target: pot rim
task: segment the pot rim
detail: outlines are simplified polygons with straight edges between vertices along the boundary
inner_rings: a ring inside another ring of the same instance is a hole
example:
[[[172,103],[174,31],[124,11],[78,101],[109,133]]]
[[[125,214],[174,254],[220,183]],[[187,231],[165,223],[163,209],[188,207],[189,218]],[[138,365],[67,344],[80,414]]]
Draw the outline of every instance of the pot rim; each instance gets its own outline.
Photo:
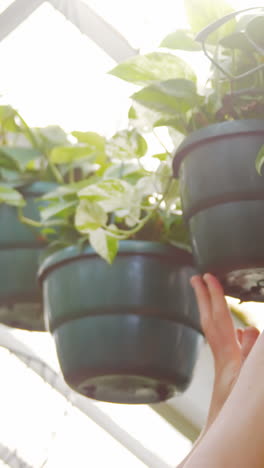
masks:
[[[206,143],[227,138],[232,138],[241,135],[264,135],[264,119],[249,119],[245,120],[236,120],[216,123],[200,129],[189,134],[174,152],[173,155],[173,169],[174,177],[178,177],[181,163],[187,154],[196,147],[204,145]]]
[[[119,248],[117,256],[130,256],[137,255],[161,257],[167,257],[170,261],[174,261],[181,265],[194,267],[194,264],[192,254],[185,250],[170,245],[157,242],[134,240],[125,240],[120,242]],[[71,246],[60,250],[52,254],[45,259],[40,266],[38,273],[38,279],[41,284],[49,273],[49,272],[65,264],[91,257],[100,257],[91,246],[88,246],[83,249],[77,246]]]

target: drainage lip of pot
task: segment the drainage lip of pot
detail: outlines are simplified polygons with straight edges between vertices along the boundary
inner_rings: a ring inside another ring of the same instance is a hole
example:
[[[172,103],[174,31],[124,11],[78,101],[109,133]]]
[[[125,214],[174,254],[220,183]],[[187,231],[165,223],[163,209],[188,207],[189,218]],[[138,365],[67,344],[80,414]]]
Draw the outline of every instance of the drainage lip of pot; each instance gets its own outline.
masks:
[[[242,301],[249,301],[264,302],[264,225],[263,214],[264,204],[263,200],[242,200],[214,206],[199,212],[190,218],[189,225],[193,248],[193,252],[196,259],[198,269],[203,273],[209,271],[219,277],[224,287],[226,295],[237,297]]]
[[[120,245],[120,250],[113,264],[109,265],[95,253],[91,247],[84,248],[82,255],[77,247],[70,247],[56,253],[45,260],[39,271],[40,281],[43,285],[44,303],[46,318],[55,339],[59,361],[66,382],[80,393],[99,400],[126,403],[151,403],[164,400],[173,395],[176,390],[183,391],[190,382],[202,336],[200,332],[199,316],[194,295],[189,284],[189,277],[196,272],[192,265],[192,258],[190,254],[181,250],[154,242],[136,241],[122,241]],[[175,269],[176,250],[179,260]]]
[[[189,386],[202,339],[202,335],[193,329],[171,321],[132,314],[105,315],[87,317],[63,324],[53,332],[60,364],[64,378],[68,385],[80,393],[90,398],[114,403],[137,404],[148,404],[166,400],[171,397],[177,392],[182,392]]]

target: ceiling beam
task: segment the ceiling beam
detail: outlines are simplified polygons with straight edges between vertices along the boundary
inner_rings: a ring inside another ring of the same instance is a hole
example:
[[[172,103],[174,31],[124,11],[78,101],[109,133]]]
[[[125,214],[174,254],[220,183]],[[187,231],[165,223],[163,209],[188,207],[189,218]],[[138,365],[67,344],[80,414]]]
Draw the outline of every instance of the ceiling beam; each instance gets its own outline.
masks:
[[[16,0],[7,8],[6,8],[0,16],[0,41],[2,40],[16,28],[32,14],[45,0],[25,0],[27,1],[20,0]]]
[[[194,443],[197,439],[201,431],[201,429],[189,420],[181,413],[174,407],[168,403],[163,402],[163,403],[156,404],[150,405],[153,410],[157,413],[165,420],[175,429],[185,436],[185,437],[189,439]]]
[[[49,0],[53,7],[59,11],[81,31],[97,44],[101,48],[118,63],[138,54],[138,50],[132,48],[126,39],[114,28],[95,12],[82,0]]]
[[[5,464],[11,468],[34,468],[30,465],[29,465],[20,458],[15,451],[12,451],[7,447],[0,442],[0,458]]]
[[[118,63],[138,54],[138,50],[134,49],[124,37],[119,32],[96,13],[82,0],[49,0],[50,4],[61,13],[79,29],[81,33],[85,34]],[[12,32],[36,10],[45,0],[16,0],[0,14],[0,41]]]

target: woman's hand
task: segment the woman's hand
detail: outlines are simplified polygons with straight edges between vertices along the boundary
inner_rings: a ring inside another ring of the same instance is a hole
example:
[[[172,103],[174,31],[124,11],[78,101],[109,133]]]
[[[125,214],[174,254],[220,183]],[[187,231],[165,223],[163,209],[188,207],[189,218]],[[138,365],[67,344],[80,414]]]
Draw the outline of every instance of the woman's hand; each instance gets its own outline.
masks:
[[[206,338],[213,354],[214,360],[215,376],[212,397],[206,425],[203,431],[203,436],[217,416],[230,393],[238,377],[241,368],[251,349],[259,335],[259,331],[255,327],[250,327],[243,330],[241,329],[236,330],[226,301],[222,287],[218,280],[212,275],[208,273],[203,276],[195,276],[191,278],[191,285],[193,286],[196,296],[200,313],[201,325]]]
[[[183,468],[192,455],[195,454],[197,447],[203,439],[206,433],[219,414],[233,387],[239,375],[243,363],[247,357],[259,335],[259,331],[253,327],[236,330],[225,298],[223,289],[217,278],[208,273],[203,276],[195,276],[191,278],[191,284],[194,289],[200,313],[201,326],[213,354],[215,373],[213,391],[208,415],[206,424],[192,450],[177,468]]]

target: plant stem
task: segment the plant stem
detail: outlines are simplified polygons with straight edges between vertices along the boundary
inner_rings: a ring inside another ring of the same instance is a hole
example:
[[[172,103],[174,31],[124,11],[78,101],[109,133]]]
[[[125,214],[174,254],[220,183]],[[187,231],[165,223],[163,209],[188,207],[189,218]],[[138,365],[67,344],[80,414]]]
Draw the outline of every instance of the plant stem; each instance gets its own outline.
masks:
[[[130,230],[118,230],[121,235],[119,236],[117,232],[113,231],[106,226],[107,227],[105,227],[108,233],[114,237],[118,238],[119,240],[123,240],[128,238],[132,236],[142,229],[147,222],[152,218],[153,214],[154,213],[158,210],[161,204],[165,199],[165,197],[167,194],[173,181],[173,177],[170,177],[166,188],[162,197],[158,202],[148,214],[148,215],[139,222],[136,227]]]
[[[19,221],[32,227],[36,227],[40,228],[42,227],[42,223],[38,221],[33,220],[24,216],[21,206],[17,208],[18,216]]]
[[[26,130],[27,135],[30,141],[34,148],[38,149],[43,155],[47,161],[49,167],[50,167],[51,171],[53,174],[55,179],[58,183],[63,184],[64,180],[58,169],[56,167],[50,160],[41,147],[30,127],[29,127],[25,121],[17,111],[16,114],[19,118],[21,122]]]
[[[74,173],[74,169],[72,166],[69,171],[69,181],[70,183],[74,183],[75,182]]]
[[[170,155],[171,155],[171,151],[170,153],[158,135],[155,130],[156,129],[153,129],[153,133],[160,144],[164,149],[167,154]]]

